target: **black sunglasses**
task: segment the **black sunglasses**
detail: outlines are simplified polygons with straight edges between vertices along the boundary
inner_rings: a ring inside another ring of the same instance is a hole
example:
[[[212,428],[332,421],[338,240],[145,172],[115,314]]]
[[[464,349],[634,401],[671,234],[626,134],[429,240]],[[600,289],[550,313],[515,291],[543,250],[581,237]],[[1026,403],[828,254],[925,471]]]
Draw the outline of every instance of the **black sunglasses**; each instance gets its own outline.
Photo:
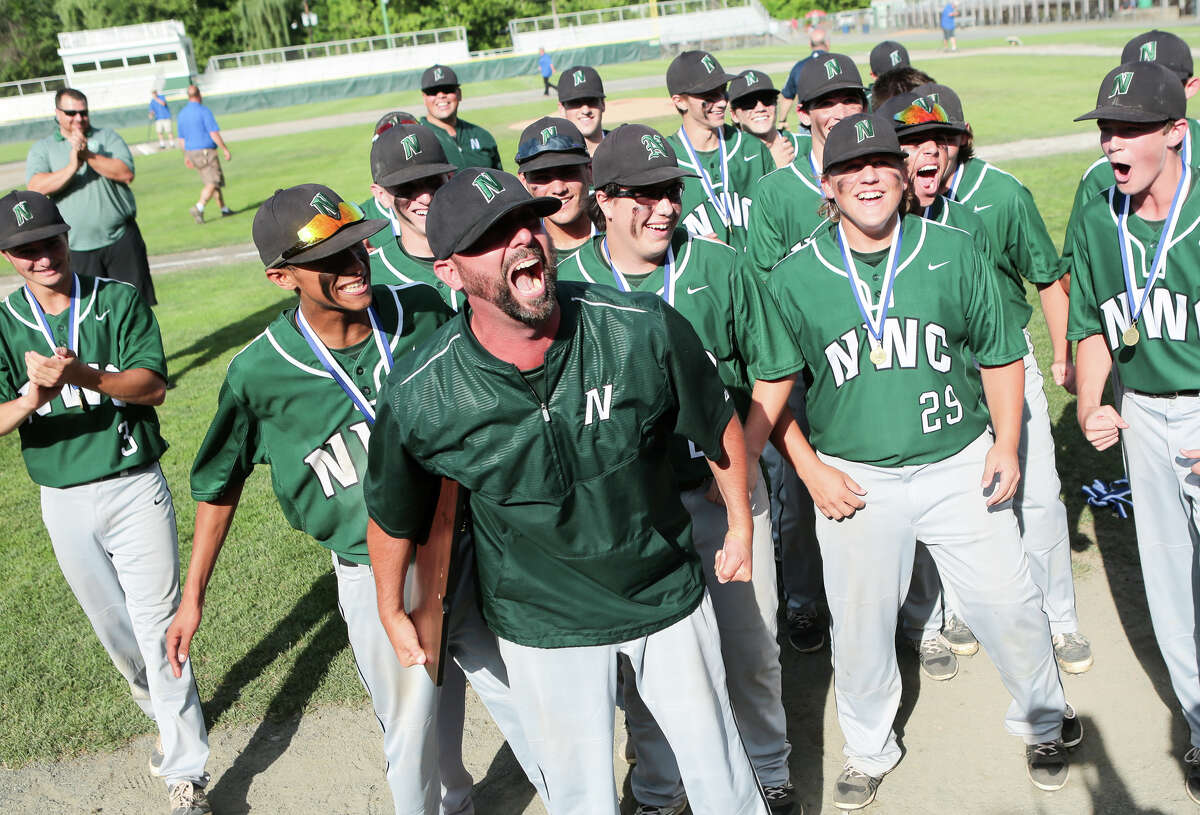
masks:
[[[676,181],[671,183],[632,188],[622,188],[614,192],[610,197],[617,198],[630,198],[642,205],[653,205],[666,198],[673,203],[681,203],[683,186],[682,182]]]
[[[743,109],[750,110],[756,107],[760,100],[766,108],[777,104],[778,92],[774,91],[763,91],[755,93],[744,95],[730,102],[735,109]]]
[[[60,108],[56,108],[69,117],[81,116],[79,117],[87,117],[89,114],[88,108],[72,110]]]

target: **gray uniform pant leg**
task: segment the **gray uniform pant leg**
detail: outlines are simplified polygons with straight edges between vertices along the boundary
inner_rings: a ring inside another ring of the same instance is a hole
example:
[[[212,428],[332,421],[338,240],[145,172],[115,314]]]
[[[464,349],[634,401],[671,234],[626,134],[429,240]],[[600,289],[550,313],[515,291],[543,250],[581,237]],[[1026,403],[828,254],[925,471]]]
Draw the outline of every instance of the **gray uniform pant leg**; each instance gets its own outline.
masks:
[[[628,658],[639,694],[664,731],[676,757],[695,815],[769,815],[736,729],[726,690],[717,629],[710,599],[706,596],[696,611],[671,626],[641,638],[608,645],[546,649],[520,645],[500,638],[500,649],[509,670],[515,702],[545,781],[544,801],[550,815],[618,815],[618,807],[613,768],[613,738],[617,657]]]
[[[129,475],[62,489],[41,487],[43,518],[62,572],[110,657],[129,683],[137,704],[155,721],[162,741],[164,758],[160,771],[168,784],[187,780],[202,786],[209,781],[205,768],[209,753],[206,728],[190,662],[184,663],[182,676],[176,679],[166,657],[165,633],[180,603],[178,547],[172,497],[157,462]]]
[[[1021,546],[1016,521],[1009,504],[988,508],[977,486],[992,439],[986,433],[958,454],[933,464],[886,469],[821,455],[823,461],[847,473],[867,490],[866,508],[840,523],[818,516],[817,530],[822,549],[826,590],[832,617],[835,695],[848,765],[875,777],[893,768],[901,755],[892,726],[899,706],[901,687],[894,640],[898,611],[907,592],[917,537],[924,541],[945,582],[962,598],[962,614],[990,655],[1013,699],[1005,719],[1007,730],[1034,744],[1059,737],[1065,704],[1047,622]]]
[[[760,476],[752,496],[753,541],[753,582],[719,584],[714,573],[715,554],[721,549],[728,526],[725,508],[706,499],[707,485],[682,493],[680,498],[692,517],[693,542],[700,557],[718,628],[729,697],[744,744],[760,783],[776,787],[788,783],[790,746],[787,741],[777,629],[778,596],[772,558],[769,505],[765,483]],[[639,803],[666,806],[682,800],[684,790],[673,755],[664,735],[639,697],[631,673],[631,665],[624,663],[626,712],[638,760],[631,773],[631,787]]]
[[[1197,616],[1200,608],[1200,568],[1197,564],[1197,549],[1200,544],[1200,478],[1189,471],[1195,460],[1179,457],[1179,450],[1200,447],[1200,397],[1154,398],[1128,391],[1124,393],[1121,414],[1130,427],[1122,433],[1133,499],[1136,534],[1149,609],[1155,636],[1189,727],[1191,746],[1200,747],[1200,676],[1198,672]]]
[[[823,598],[821,555],[815,532],[815,508],[805,485],[790,465],[784,465],[782,471],[779,492],[779,508],[778,529],[783,587],[788,610],[814,609]],[[804,432],[809,433],[805,402],[806,385],[799,377],[788,398],[788,408]]]

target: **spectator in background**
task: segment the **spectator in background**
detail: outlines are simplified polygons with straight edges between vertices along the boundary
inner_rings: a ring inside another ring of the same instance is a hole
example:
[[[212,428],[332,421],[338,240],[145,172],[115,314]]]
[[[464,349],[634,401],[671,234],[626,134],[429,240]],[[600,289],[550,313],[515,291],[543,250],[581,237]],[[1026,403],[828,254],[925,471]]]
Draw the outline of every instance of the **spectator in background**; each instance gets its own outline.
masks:
[[[797,86],[801,72],[806,63],[820,53],[829,51],[829,41],[826,33],[821,27],[813,27],[809,34],[811,52],[809,56],[798,61],[792,68],[781,92],[781,103],[782,112],[779,119],[779,126],[786,126],[787,118],[795,103],[797,92]]]
[[[548,96],[552,87],[556,87],[550,83],[550,78],[554,71],[553,64],[550,55],[546,53],[544,48],[539,48],[538,66],[544,83],[544,95]]]
[[[64,87],[55,94],[56,131],[33,144],[27,156],[26,173],[28,189],[51,197],[71,230],[68,234],[71,269],[77,274],[114,279],[134,285],[148,305],[156,304],[145,245],[135,220],[136,204],[129,184],[134,180],[134,161],[127,145],[113,129],[91,127],[86,95],[76,90]]]
[[[957,51],[955,35],[956,27],[956,18],[958,15],[957,5],[957,0],[949,0],[942,10],[940,23],[943,33],[944,45],[943,50]]]
[[[173,143],[172,133],[171,114],[166,102],[156,88],[152,93],[148,117],[154,121],[160,150],[168,148]]]
[[[204,211],[208,200],[215,198],[222,216],[232,215],[233,211],[224,202],[221,190],[225,183],[217,150],[219,146],[226,161],[231,161],[231,153],[222,138],[219,127],[210,109],[203,104],[199,88],[195,85],[189,85],[187,90],[188,102],[178,115],[177,127],[180,144],[185,153],[185,166],[196,170],[200,175],[203,185],[198,202],[189,210],[197,224],[204,224]]]

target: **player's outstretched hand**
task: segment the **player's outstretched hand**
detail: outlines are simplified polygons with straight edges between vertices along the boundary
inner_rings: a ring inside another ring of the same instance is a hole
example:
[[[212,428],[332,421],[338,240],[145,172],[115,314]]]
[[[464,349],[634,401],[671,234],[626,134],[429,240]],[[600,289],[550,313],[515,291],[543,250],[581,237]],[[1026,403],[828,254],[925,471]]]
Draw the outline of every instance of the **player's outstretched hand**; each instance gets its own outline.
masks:
[[[1052,376],[1056,385],[1063,387],[1069,394],[1076,395],[1075,368],[1073,361],[1069,360],[1052,362],[1051,369]]]
[[[727,532],[722,549],[715,553],[714,571],[719,583],[736,582],[749,582],[752,577],[752,552],[749,541],[737,535]]]
[[[1120,437],[1118,431],[1128,428],[1128,425],[1111,405],[1101,405],[1079,415],[1079,423],[1086,438],[1097,450],[1105,450],[1117,443]]]
[[[850,516],[867,505],[862,499],[868,492],[844,472],[823,463],[819,463],[803,479],[817,508],[830,520],[841,520]]]
[[[1192,473],[1200,477],[1200,449],[1185,450],[1180,451],[1182,457],[1195,460],[1194,461],[1190,468]]]
[[[381,621],[386,631],[400,662],[403,667],[425,664],[427,660],[426,655],[420,644],[416,630],[409,616],[403,612],[397,612],[381,617]]]
[[[985,466],[981,486],[985,490],[992,486],[992,491],[986,502],[989,507],[1008,501],[1015,495],[1020,478],[1019,460],[1017,450],[1006,446],[993,445],[989,450],[985,459]]]
[[[191,642],[200,625],[202,617],[202,607],[184,600],[181,604],[167,630],[166,637],[166,648],[168,661],[176,678],[181,677],[183,664],[188,659]]]

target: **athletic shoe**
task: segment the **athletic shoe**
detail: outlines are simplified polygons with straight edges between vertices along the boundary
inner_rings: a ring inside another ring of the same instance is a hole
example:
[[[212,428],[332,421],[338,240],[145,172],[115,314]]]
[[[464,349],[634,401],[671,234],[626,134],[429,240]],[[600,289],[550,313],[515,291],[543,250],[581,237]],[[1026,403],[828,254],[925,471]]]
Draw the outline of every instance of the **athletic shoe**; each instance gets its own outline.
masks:
[[[220,210],[222,217],[230,216],[235,214],[233,210],[228,207],[224,207]]]
[[[795,800],[794,789],[793,785],[789,782],[782,785],[774,786],[763,786],[763,792],[772,815],[803,815],[803,806]]]
[[[1068,703],[1064,713],[1061,739],[1065,747],[1070,748],[1075,748],[1081,743],[1083,736],[1083,727],[1081,722],[1077,716],[1074,708]]]
[[[814,609],[808,607],[799,609],[787,609],[786,620],[788,632],[788,641],[794,649],[800,653],[812,653],[821,649],[825,643],[826,627],[822,624],[821,615]]]
[[[639,805],[635,811],[635,815],[681,815],[688,810],[688,806],[686,798],[680,803],[667,806],[643,805]]]
[[[941,633],[943,638],[953,653],[960,656],[973,656],[979,649],[979,643],[971,630],[961,618],[951,613],[947,618]]]
[[[1200,804],[1200,748],[1192,747],[1185,753],[1184,760],[1186,770],[1185,789],[1190,799],[1196,804]]]
[[[1026,745],[1027,771],[1031,782],[1041,790],[1054,791],[1061,789],[1066,785],[1069,775],[1069,758],[1062,739],[1035,745]]]
[[[182,781],[171,786],[169,792],[169,803],[172,808],[171,815],[207,815],[212,812],[203,787],[199,787],[188,781]]]
[[[150,773],[157,777],[161,777],[161,768],[164,758],[161,736],[158,736],[151,751],[148,763]]]
[[[1062,671],[1073,674],[1079,674],[1085,672],[1091,668],[1094,662],[1089,641],[1086,637],[1077,632],[1070,632],[1052,636],[1052,641],[1057,661]]]
[[[876,791],[882,778],[870,776],[847,765],[834,783],[834,803],[836,808],[847,811],[856,810],[866,807],[875,799]]]
[[[203,211],[194,205],[190,210],[190,213],[197,224],[202,225],[204,224],[204,218]]]
[[[922,673],[929,678],[936,681],[944,681],[952,679],[957,673],[958,669],[957,658],[940,636],[920,641],[908,639],[909,644],[917,653]]]

